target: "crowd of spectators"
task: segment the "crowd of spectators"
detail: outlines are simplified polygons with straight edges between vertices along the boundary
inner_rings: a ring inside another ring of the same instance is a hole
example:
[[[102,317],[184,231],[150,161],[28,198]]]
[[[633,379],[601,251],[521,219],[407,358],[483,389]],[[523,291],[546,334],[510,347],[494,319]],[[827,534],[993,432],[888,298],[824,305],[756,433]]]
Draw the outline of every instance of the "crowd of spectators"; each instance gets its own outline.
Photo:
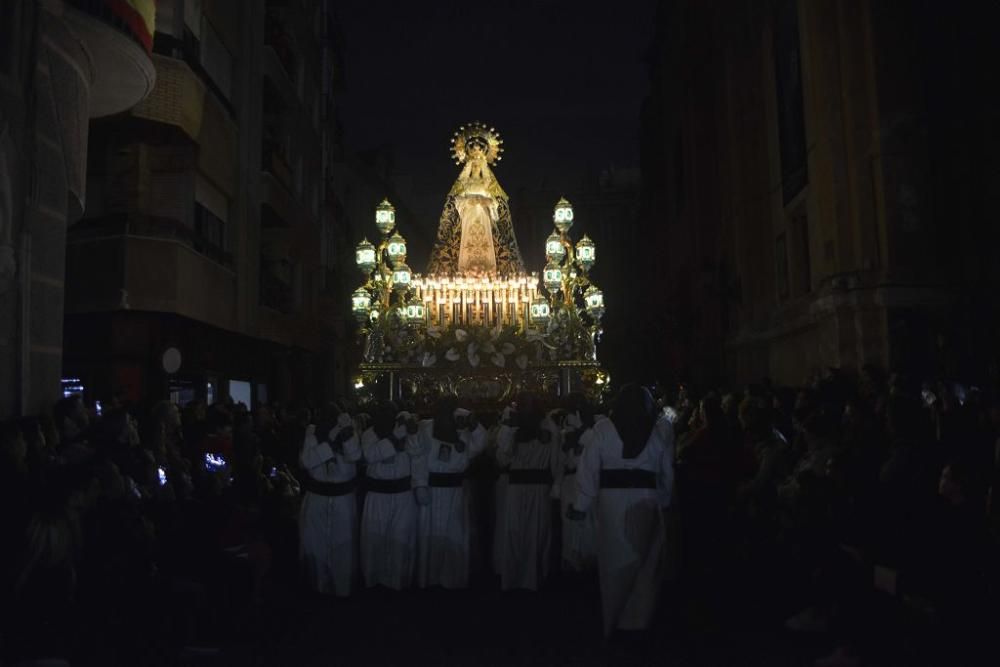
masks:
[[[182,410],[163,400],[135,419],[139,410],[115,400],[98,415],[76,394],[59,401],[50,414],[0,424],[0,509],[5,548],[0,549],[2,579],[0,638],[0,661],[59,657],[80,664],[147,664],[181,646],[210,652],[239,633],[252,631],[266,582],[295,577],[299,486],[292,469],[310,415],[262,406],[252,416],[242,404],[193,402]]]
[[[697,390],[685,383],[659,395],[676,435],[677,474],[668,547],[679,556],[676,584],[704,606],[705,626],[739,627],[757,619],[780,619],[787,632],[815,633],[830,642],[828,665],[848,665],[879,654],[933,656],[937,664],[957,664],[986,646],[996,605],[998,516],[995,489],[1000,478],[1000,397],[952,383],[919,383],[866,366],[858,380],[830,371],[802,389],[777,387],[766,381],[740,390]],[[1,549],[0,660],[57,656],[73,662],[115,664],[182,647],[217,646],[226,638],[251,631],[268,585],[296,586],[300,490],[298,456],[309,425],[333,418],[338,411],[258,405],[252,414],[242,404],[193,402],[182,409],[164,400],[144,410],[113,400],[99,416],[77,394],[61,400],[48,415],[0,423],[0,519],[6,547]]]
[[[818,664],[842,666],[907,654],[913,664],[977,664],[991,644],[989,623],[996,619],[998,513],[995,489],[1000,478],[1000,400],[975,388],[947,382],[915,382],[898,373],[885,377],[869,365],[855,381],[832,369],[801,389],[774,387],[767,381],[740,391],[710,390],[698,395],[687,385],[661,398],[677,434],[677,475],[683,581],[702,598],[715,600],[714,608],[744,616],[720,621],[747,626],[750,610],[783,619],[786,630],[830,638],[833,652]]]

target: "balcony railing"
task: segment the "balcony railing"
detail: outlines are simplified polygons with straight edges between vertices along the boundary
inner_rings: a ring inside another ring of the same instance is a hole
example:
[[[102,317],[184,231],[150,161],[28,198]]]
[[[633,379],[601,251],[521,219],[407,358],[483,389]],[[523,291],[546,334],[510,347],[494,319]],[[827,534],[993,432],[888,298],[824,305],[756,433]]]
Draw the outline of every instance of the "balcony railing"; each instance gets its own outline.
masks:
[[[115,236],[136,236],[178,242],[220,264],[229,268],[233,266],[233,255],[222,248],[221,237],[225,229],[210,231],[208,221],[201,227],[211,236],[204,235],[198,230],[173,219],[155,216],[128,214],[119,214],[102,217],[82,220],[71,227],[69,232],[70,240],[84,240]]]

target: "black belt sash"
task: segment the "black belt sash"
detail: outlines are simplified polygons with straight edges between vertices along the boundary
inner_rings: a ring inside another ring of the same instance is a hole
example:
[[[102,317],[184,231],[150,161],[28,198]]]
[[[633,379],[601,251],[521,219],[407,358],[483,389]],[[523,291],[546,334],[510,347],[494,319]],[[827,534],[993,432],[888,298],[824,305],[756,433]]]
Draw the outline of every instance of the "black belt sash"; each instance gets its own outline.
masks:
[[[465,477],[465,472],[459,472],[448,473],[438,472],[430,472],[428,482],[430,487],[449,488],[462,487]]]
[[[341,482],[323,482],[316,480],[306,474],[303,485],[306,491],[317,495],[329,497],[334,497],[347,495],[354,492],[357,485],[357,477]]]
[[[411,490],[411,476],[395,479],[376,479],[366,476],[365,485],[366,490],[370,493],[395,494],[406,492]]]
[[[511,469],[509,472],[509,484],[532,484],[539,485],[543,484],[550,485],[554,482],[550,469]]]
[[[600,487],[612,489],[656,489],[656,474],[651,471],[639,469],[605,469],[600,472]]]

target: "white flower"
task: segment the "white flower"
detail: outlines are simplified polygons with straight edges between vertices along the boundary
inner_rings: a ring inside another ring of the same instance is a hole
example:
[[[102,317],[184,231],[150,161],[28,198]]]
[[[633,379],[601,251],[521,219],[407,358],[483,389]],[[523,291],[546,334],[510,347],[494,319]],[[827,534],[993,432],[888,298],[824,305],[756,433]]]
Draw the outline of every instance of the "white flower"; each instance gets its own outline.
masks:
[[[482,350],[487,353],[491,354],[495,352],[496,348],[492,341],[488,341],[482,346]]]
[[[474,342],[470,342],[467,348],[467,352],[469,356],[475,355],[479,350],[479,345]]]
[[[494,353],[491,358],[493,362],[496,366],[501,367],[501,368],[505,366],[506,358],[502,353]]]
[[[468,337],[468,333],[463,329],[455,329],[455,337],[458,342],[464,342]]]
[[[516,359],[517,366],[522,370],[526,369],[528,365],[528,360],[527,355],[521,353]]]
[[[474,367],[478,367],[480,361],[480,357],[476,354],[470,354],[468,358],[470,366]]]
[[[461,356],[459,352],[458,352],[456,348],[452,347],[447,351],[445,355],[446,359],[453,362],[458,360]]]
[[[433,338],[437,339],[441,337],[442,331],[440,327],[434,325],[427,327],[426,331],[427,335]]]
[[[490,338],[491,336],[491,340],[497,340],[501,334],[503,328],[501,323],[498,323],[491,331]]]
[[[430,352],[426,352],[423,357],[422,362],[422,367],[430,367],[435,365],[436,361],[436,356]]]
[[[504,355],[509,355],[513,354],[516,348],[512,343],[508,342],[504,343],[501,349]]]

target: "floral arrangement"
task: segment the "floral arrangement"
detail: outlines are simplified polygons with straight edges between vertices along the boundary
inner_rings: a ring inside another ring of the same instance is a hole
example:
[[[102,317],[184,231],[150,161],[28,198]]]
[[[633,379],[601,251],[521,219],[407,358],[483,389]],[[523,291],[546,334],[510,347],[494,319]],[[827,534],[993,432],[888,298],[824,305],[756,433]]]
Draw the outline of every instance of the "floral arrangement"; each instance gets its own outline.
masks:
[[[590,359],[594,351],[591,337],[579,315],[567,309],[559,308],[544,330],[530,329],[523,332],[516,327],[500,325],[494,327],[484,326],[453,325],[445,328],[435,326],[410,327],[397,317],[382,318],[373,332],[379,342],[368,351],[369,361],[383,363],[398,363],[433,368],[477,369],[482,368],[517,368],[524,370],[530,366],[558,361]]]

